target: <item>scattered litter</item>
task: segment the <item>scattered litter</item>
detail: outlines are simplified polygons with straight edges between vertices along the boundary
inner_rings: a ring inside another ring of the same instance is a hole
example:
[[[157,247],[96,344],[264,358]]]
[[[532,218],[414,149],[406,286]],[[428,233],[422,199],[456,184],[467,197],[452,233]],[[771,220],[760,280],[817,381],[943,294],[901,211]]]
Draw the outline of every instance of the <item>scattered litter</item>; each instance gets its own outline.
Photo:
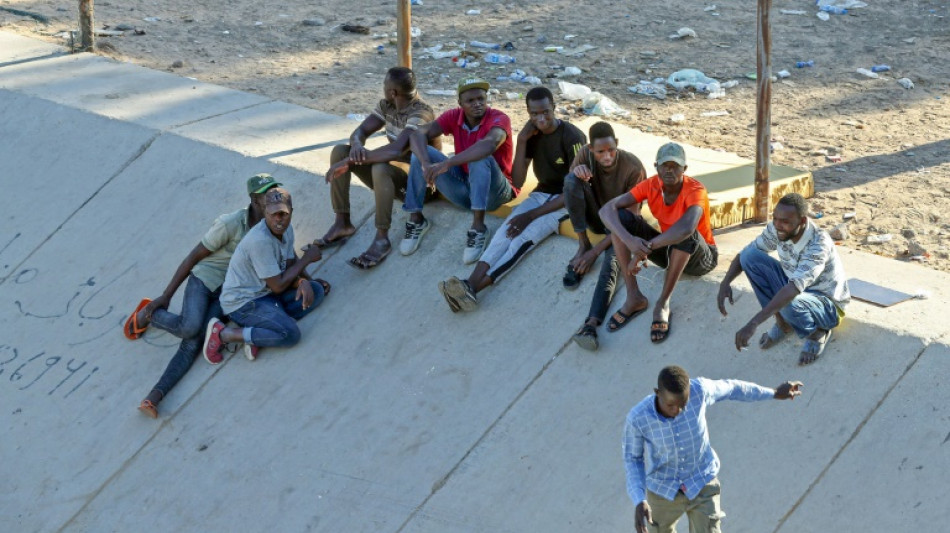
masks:
[[[572,56],[576,57],[581,55],[589,51],[593,50],[598,47],[593,45],[588,44],[584,44],[577,47],[569,49],[566,49],[562,47],[557,47],[557,53],[568,56]]]
[[[922,300],[925,299],[929,299],[931,295],[931,292],[927,290],[923,289],[918,289],[913,296],[914,299],[918,299]]]
[[[908,78],[904,77],[906,78],[901,78],[895,81],[905,89],[913,89],[915,86],[913,82]]]
[[[501,48],[501,45],[494,43],[490,43],[478,41],[470,41],[469,43],[472,47],[485,49],[498,50]]]
[[[521,98],[522,97],[521,93],[515,92],[506,92],[505,95],[506,99],[511,100],[516,100]]]
[[[455,50],[443,51],[443,44],[439,44],[427,48],[423,48],[423,52],[427,53],[433,58],[455,58],[460,56],[460,50]]]
[[[686,27],[682,27],[675,33],[670,35],[669,38],[674,40],[679,39],[684,39],[688,37],[693,38],[697,38],[697,33],[693,29]]]
[[[881,64],[883,65],[876,65],[872,66],[870,70],[873,72],[877,73],[882,72],[886,72],[891,70],[891,67],[887,65]]]
[[[823,211],[817,211],[819,212],[811,213],[810,212],[810,216],[815,219],[820,219],[824,217],[824,215]]]
[[[481,10],[477,9],[469,9],[471,10],[466,11],[466,15],[479,15],[481,14]]]
[[[893,236],[890,234],[878,234],[874,235],[868,235],[866,238],[866,244],[879,244],[889,242],[892,240]]]
[[[438,89],[430,89],[425,91],[425,94],[429,95],[442,96],[455,96],[457,92],[452,90]]]
[[[675,72],[668,77],[667,84],[679,91],[686,89],[691,87],[700,93],[706,93],[709,98],[718,98],[724,96],[725,93],[718,81],[708,77],[702,72],[695,69],[685,69]]]
[[[796,68],[807,68],[814,67],[814,62],[813,60],[810,60],[806,61],[800,61],[796,62]]]
[[[641,80],[637,85],[628,87],[628,90],[636,94],[647,96],[652,96],[662,100],[666,98],[667,91],[665,89],[663,81],[657,83],[645,80]]]
[[[823,21],[827,21],[830,19],[830,15],[827,12],[823,11],[819,11],[816,15],[819,19]]]
[[[876,79],[880,78],[880,76],[876,73],[864,68],[857,68],[856,72],[865,76],[869,78]]]
[[[851,9],[867,7],[868,3],[858,0],[816,0],[816,4],[819,9],[828,8],[847,9]]]
[[[500,76],[496,79],[499,81],[513,81],[537,85],[541,85],[541,80],[535,76],[530,76],[524,71],[520,69],[516,69],[508,76]]]
[[[730,114],[729,111],[723,110],[716,110],[714,111],[709,111],[701,113],[701,117],[711,117],[726,116]]]
[[[728,81],[720,84],[721,88],[724,89],[729,89],[738,86],[739,82],[738,80],[730,80]]]
[[[414,38],[418,38],[421,37],[422,33],[421,29],[417,27],[410,27],[410,37]]]
[[[458,59],[455,64],[460,68],[474,68],[479,66],[480,62],[472,60],[466,59]]]
[[[704,9],[705,12],[714,11],[718,8],[717,7],[714,3],[714,5],[706,6]]]
[[[557,74],[558,77],[568,77],[573,76],[580,75],[582,72],[580,68],[575,66],[568,66],[570,67],[565,67],[563,71]]]
[[[781,9],[780,12],[781,14],[790,15],[805,15],[808,13],[807,12],[803,10]]]
[[[109,37],[116,36],[120,36],[124,35],[125,31],[116,30],[112,30],[100,29],[98,30],[94,30],[95,35],[100,36]]]
[[[360,25],[345,24],[341,26],[341,30],[346,32],[369,35],[370,31],[370,28]]]
[[[842,156],[838,155],[828,155],[827,154],[826,159],[828,162],[837,163],[841,162],[843,160]]]
[[[668,119],[668,123],[671,124],[678,124],[684,122],[686,118],[684,114],[673,114],[675,115],[671,115]]]
[[[563,50],[565,48],[562,46],[548,46],[544,48],[545,53],[546,52],[559,52]]]
[[[791,75],[789,71],[784,69],[776,73],[777,77],[780,79],[784,79],[790,77]]]
[[[360,122],[364,121],[367,117],[368,116],[364,114],[350,113],[346,115],[346,118],[352,120]]]
[[[592,92],[583,98],[583,107],[586,114],[597,116],[629,116],[630,112],[622,108],[611,99],[597,92]]]
[[[568,34],[564,36],[564,40],[569,41],[574,40],[576,37],[576,35],[572,34]]]
[[[159,17],[155,17],[151,16],[149,17],[145,17],[144,16],[143,21],[150,22],[157,22],[161,20]]]
[[[829,234],[834,241],[843,241],[847,240],[850,236],[847,223],[841,223],[834,226],[830,231],[829,229]]]
[[[571,83],[564,81],[559,81],[558,86],[562,97],[571,100],[579,100],[584,98],[592,93],[592,90],[588,87],[584,85]]]
[[[305,26],[324,26],[326,23],[325,19],[321,18],[315,18],[313,19],[307,19],[303,20],[301,24]]]
[[[778,141],[774,141],[770,143],[770,152],[778,151],[784,149],[784,145]],[[821,217],[816,217],[819,218]]]
[[[410,3],[410,5],[420,6],[424,5],[423,2],[423,0],[411,0]]]
[[[847,212],[842,215],[843,220],[848,221],[854,219],[856,216],[856,212],[851,211],[853,212]]]

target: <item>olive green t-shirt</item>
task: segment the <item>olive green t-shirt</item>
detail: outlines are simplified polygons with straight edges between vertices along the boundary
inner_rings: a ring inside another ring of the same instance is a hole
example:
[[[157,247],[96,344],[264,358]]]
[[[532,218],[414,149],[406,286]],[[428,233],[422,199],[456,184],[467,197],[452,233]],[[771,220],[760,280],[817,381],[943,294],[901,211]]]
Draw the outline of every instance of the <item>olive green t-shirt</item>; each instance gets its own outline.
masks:
[[[202,281],[210,291],[215,291],[223,284],[230,260],[238,244],[248,231],[248,209],[244,208],[232,213],[222,215],[217,218],[201,240],[201,244],[212,253],[192,268],[192,274]]]

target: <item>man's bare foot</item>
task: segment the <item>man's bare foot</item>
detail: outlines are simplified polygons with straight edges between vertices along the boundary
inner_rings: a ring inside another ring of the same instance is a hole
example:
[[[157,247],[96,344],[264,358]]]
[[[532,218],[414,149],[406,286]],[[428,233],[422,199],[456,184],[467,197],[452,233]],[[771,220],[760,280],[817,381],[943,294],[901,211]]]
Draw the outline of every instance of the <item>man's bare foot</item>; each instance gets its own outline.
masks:
[[[146,307],[138,311],[136,318],[137,323],[140,328],[148,327],[150,321],[148,317],[147,307]]]
[[[569,264],[575,265],[580,258],[586,253],[592,249],[592,245],[588,242],[587,243],[579,242],[579,246],[578,250],[575,255],[571,260]]]
[[[342,243],[356,232],[356,228],[351,223],[338,219],[327,231],[323,237],[315,240],[313,244],[321,248],[326,248]]]

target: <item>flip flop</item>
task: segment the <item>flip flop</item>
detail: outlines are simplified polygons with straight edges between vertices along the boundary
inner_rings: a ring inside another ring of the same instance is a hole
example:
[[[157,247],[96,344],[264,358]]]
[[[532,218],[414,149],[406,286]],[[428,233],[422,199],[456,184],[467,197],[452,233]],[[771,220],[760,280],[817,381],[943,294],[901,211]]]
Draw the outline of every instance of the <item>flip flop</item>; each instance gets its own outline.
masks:
[[[671,330],[669,321],[653,321],[651,325],[651,343],[658,344],[664,342],[670,334]]]
[[[806,339],[804,344],[802,350],[799,360],[799,366],[805,366],[814,363],[819,359],[823,352],[832,335],[832,330],[827,330],[827,332],[820,340]],[[809,361],[804,363],[804,357],[807,355],[813,358]]]
[[[328,240],[321,238],[314,240],[312,244],[323,250],[335,247],[341,246],[347,242],[350,236],[342,236],[334,239]]]
[[[386,250],[377,257],[374,257],[365,252],[361,254],[357,257],[353,257],[348,260],[346,264],[358,270],[368,270],[377,266],[385,260],[392,251],[392,246]]]
[[[571,290],[576,289],[583,278],[583,274],[579,274],[575,271],[573,266],[569,264],[566,269],[567,271],[564,275],[562,280],[564,288]]]
[[[591,351],[596,351],[599,347],[596,330],[594,326],[585,323],[572,338],[575,343],[582,348]]]
[[[759,344],[760,349],[765,350],[774,346],[783,340],[788,334],[788,333],[776,324],[773,324],[769,330],[760,337]]]
[[[615,332],[622,328],[634,318],[647,310],[649,306],[648,305],[640,309],[636,310],[629,314],[625,314],[619,309],[612,315],[608,322],[607,327],[607,332]]]
[[[136,340],[141,337],[149,326],[140,327],[138,324],[137,317],[138,312],[148,305],[152,300],[148,298],[143,298],[124,324],[123,333],[128,340]]]
[[[315,278],[312,280],[318,283],[323,287],[324,291],[324,296],[328,296],[330,292],[332,287],[328,281],[319,278]]]

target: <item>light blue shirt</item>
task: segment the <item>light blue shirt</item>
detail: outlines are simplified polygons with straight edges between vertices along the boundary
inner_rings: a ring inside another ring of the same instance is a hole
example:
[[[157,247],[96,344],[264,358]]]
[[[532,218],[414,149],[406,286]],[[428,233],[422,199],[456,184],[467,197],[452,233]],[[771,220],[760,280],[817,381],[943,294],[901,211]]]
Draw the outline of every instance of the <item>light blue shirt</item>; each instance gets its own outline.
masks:
[[[740,380],[711,380],[704,378],[690,379],[690,396],[685,408],[679,415],[672,419],[663,416],[656,408],[656,394],[650,395],[633,407],[627,416],[622,446],[626,472],[627,492],[635,506],[646,499],[646,489],[672,502],[681,486],[685,485],[685,495],[690,499],[696,498],[702,488],[718,475],[720,465],[718,457],[710,445],[705,413],[707,407],[720,400],[759,401],[774,398],[775,390]]]

